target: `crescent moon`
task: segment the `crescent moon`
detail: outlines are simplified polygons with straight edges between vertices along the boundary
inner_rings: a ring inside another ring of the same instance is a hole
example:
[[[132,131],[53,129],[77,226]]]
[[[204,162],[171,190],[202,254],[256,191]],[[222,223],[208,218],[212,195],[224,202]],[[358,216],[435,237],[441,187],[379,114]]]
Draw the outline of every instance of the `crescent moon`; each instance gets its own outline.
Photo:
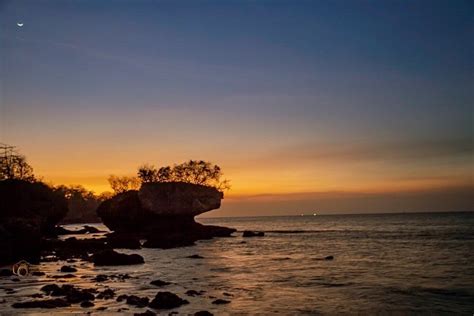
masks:
[[[17,23],[18,28],[19,27],[21,27],[25,24],[23,23]]]

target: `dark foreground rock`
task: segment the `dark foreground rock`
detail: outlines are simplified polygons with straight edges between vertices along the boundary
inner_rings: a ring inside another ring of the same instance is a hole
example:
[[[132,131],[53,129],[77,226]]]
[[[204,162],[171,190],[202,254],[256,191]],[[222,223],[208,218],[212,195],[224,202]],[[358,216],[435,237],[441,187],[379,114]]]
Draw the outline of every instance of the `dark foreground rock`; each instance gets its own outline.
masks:
[[[133,295],[131,295],[126,298],[126,303],[129,305],[133,305],[139,307],[139,308],[148,306],[149,300],[149,298],[147,297],[140,297]]]
[[[228,237],[236,230],[223,227],[202,225],[194,221],[194,216],[220,207],[221,200],[223,197],[223,193],[214,188],[206,186],[180,182],[168,182],[164,183],[144,183],[139,191],[130,191],[119,194],[100,205],[97,212],[106,226],[114,231],[114,241],[111,235],[110,243],[117,247],[124,245],[135,247],[140,247],[135,240],[128,245],[124,240],[135,238],[147,240],[142,247],[165,249],[179,247],[192,246],[197,240],[208,239],[215,237]]]
[[[73,258],[76,258],[84,260],[89,260],[89,253],[94,253],[106,250],[111,250],[111,247],[107,244],[105,239],[102,238],[98,239],[78,239],[74,237],[70,237],[64,241],[56,239],[43,240],[41,246],[43,259],[44,261],[51,260],[51,261],[58,260],[65,260]],[[45,258],[49,256],[49,260]]]
[[[180,297],[173,293],[169,292],[158,292],[153,300],[150,302],[149,307],[156,309],[170,309],[178,307],[189,303],[188,301],[180,298]]]
[[[212,304],[218,305],[229,304],[230,302],[230,301],[222,299],[217,299],[213,301]]]
[[[154,280],[149,283],[152,285],[156,285],[154,286],[162,287],[168,285],[172,284],[170,283],[172,282],[169,282],[157,279],[158,280]]]
[[[13,309],[14,308],[45,308],[49,309],[56,308],[67,307],[72,305],[63,299],[58,298],[56,299],[40,300],[32,301],[17,303],[12,304]]]
[[[68,273],[73,272],[77,272],[77,269],[75,267],[69,266],[62,266],[60,270],[60,272],[64,272]]]
[[[264,232],[257,232],[251,231],[245,230],[247,231],[244,231],[242,236],[245,237],[262,237],[264,236]]]
[[[129,255],[117,252],[113,250],[105,250],[95,253],[92,257],[92,261],[95,265],[100,266],[128,265],[139,264],[145,263],[143,257],[137,254],[133,254]]]
[[[97,291],[94,289],[80,289],[70,284],[65,284],[60,287],[56,284],[50,284],[42,287],[40,290],[48,295],[53,296],[64,296],[67,303],[72,304],[76,304],[85,301],[91,301],[95,299],[93,294]]]
[[[0,182],[0,264],[6,264],[15,262],[22,259],[35,263],[39,261],[40,253],[40,242],[42,237],[54,234],[54,227],[68,211],[67,202],[65,198],[51,189],[46,185],[40,182],[31,183],[23,180],[4,180]]]

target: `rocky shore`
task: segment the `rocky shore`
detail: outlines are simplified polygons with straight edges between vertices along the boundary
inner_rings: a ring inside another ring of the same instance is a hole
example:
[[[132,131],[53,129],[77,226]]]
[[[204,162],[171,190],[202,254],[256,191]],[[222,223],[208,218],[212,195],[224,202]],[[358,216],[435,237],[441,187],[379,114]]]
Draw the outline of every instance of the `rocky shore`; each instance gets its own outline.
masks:
[[[102,233],[94,227],[84,226],[81,230],[71,231],[55,225],[67,214],[67,204],[63,197],[57,195],[44,184],[16,180],[0,181],[1,222],[0,227],[0,264],[5,265],[24,259],[31,263],[52,262],[60,262],[65,264],[59,269],[60,274],[47,276],[51,278],[74,279],[77,268],[71,263],[84,262],[97,266],[143,265],[145,261],[141,254],[125,253],[113,249],[130,249],[151,248],[168,249],[195,245],[195,241],[221,237],[229,237],[235,230],[230,228],[203,225],[194,221],[195,216],[213,209],[219,208],[223,194],[214,188],[206,186],[177,182],[143,184],[139,191],[130,191],[119,194],[101,204],[97,212],[102,221],[112,232]],[[84,308],[94,307],[95,301],[112,299],[142,308],[150,307],[144,314],[153,315],[153,310],[172,309],[190,302],[169,291],[159,291],[153,298],[130,294],[117,297],[112,289],[80,288],[72,284],[59,285],[52,283],[42,287],[40,293],[33,294],[32,299],[14,303],[12,308],[61,308],[77,304]],[[124,279],[132,276],[96,275],[96,281],[102,281],[118,278]],[[151,284],[161,287],[171,283],[155,279]],[[79,238],[80,234],[95,235],[100,238]],[[214,304],[226,304],[225,299],[216,299]],[[3,270],[0,274],[11,278],[7,270]],[[196,291],[187,293],[191,296],[196,296],[200,293]],[[198,315],[211,315],[205,311],[201,311]]]

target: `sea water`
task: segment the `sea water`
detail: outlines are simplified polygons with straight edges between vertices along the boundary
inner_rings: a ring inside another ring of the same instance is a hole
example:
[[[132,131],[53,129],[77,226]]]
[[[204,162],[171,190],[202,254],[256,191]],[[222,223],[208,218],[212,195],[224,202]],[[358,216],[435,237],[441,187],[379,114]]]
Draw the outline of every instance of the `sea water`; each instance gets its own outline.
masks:
[[[42,263],[38,268],[46,273],[44,277],[6,278],[0,278],[0,288],[12,288],[17,292],[9,294],[0,289],[0,313],[51,313],[51,310],[15,310],[10,307],[13,302],[31,300],[28,296],[38,292],[41,286],[52,283],[71,283],[79,287],[104,289],[108,287],[116,290],[117,294],[131,294],[152,299],[159,290],[172,291],[190,303],[174,310],[162,311],[163,315],[175,311],[186,315],[205,309],[217,315],[271,315],[364,314],[387,313],[404,314],[419,313],[434,314],[457,313],[472,315],[474,311],[474,213],[425,213],[421,214],[392,214],[226,218],[199,218],[200,223],[233,227],[239,230],[234,237],[200,241],[195,246],[165,250],[156,249],[118,250],[127,253],[138,253],[144,257],[146,264],[120,267],[95,267],[86,261],[73,263],[79,270],[72,279],[51,279],[65,262]],[[115,313],[119,310],[124,313],[144,312],[147,308],[137,308],[111,300],[104,301],[96,300],[94,308],[84,309],[78,305],[54,310],[56,312],[74,312],[81,313],[103,307],[108,308],[102,313]],[[127,273],[132,277],[123,281],[115,280],[97,283],[90,280],[97,274],[120,274]],[[242,238],[242,230],[265,231],[265,237]],[[161,289],[148,283],[156,278],[173,283]],[[189,289],[203,291],[202,295],[191,297],[184,294]],[[229,300],[228,304],[215,306],[212,302],[218,298]],[[203,259],[191,259],[186,257],[198,253]],[[324,260],[328,256],[333,256],[334,260]],[[68,229],[80,226],[69,225]]]

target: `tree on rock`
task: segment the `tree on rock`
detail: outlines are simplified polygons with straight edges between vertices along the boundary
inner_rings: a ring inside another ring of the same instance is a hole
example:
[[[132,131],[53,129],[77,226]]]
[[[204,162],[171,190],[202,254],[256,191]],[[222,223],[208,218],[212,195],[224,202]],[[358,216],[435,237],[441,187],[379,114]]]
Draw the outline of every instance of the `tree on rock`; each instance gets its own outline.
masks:
[[[15,179],[28,181],[33,182],[36,180],[33,173],[33,168],[26,162],[26,158],[22,155],[17,152],[14,146],[10,146],[5,144],[0,144],[0,180]]]
[[[136,177],[124,176],[118,176],[113,175],[109,176],[108,181],[111,187],[115,194],[117,194],[125,192],[131,190],[137,190],[140,188],[141,182],[140,184],[140,179]]]
[[[142,183],[159,182],[183,182],[214,187],[221,191],[230,189],[230,182],[226,179],[222,179],[223,174],[219,166],[202,160],[190,160],[180,164],[176,164],[172,167],[169,166],[163,167],[157,170],[153,165],[144,165],[138,168],[138,176]]]

